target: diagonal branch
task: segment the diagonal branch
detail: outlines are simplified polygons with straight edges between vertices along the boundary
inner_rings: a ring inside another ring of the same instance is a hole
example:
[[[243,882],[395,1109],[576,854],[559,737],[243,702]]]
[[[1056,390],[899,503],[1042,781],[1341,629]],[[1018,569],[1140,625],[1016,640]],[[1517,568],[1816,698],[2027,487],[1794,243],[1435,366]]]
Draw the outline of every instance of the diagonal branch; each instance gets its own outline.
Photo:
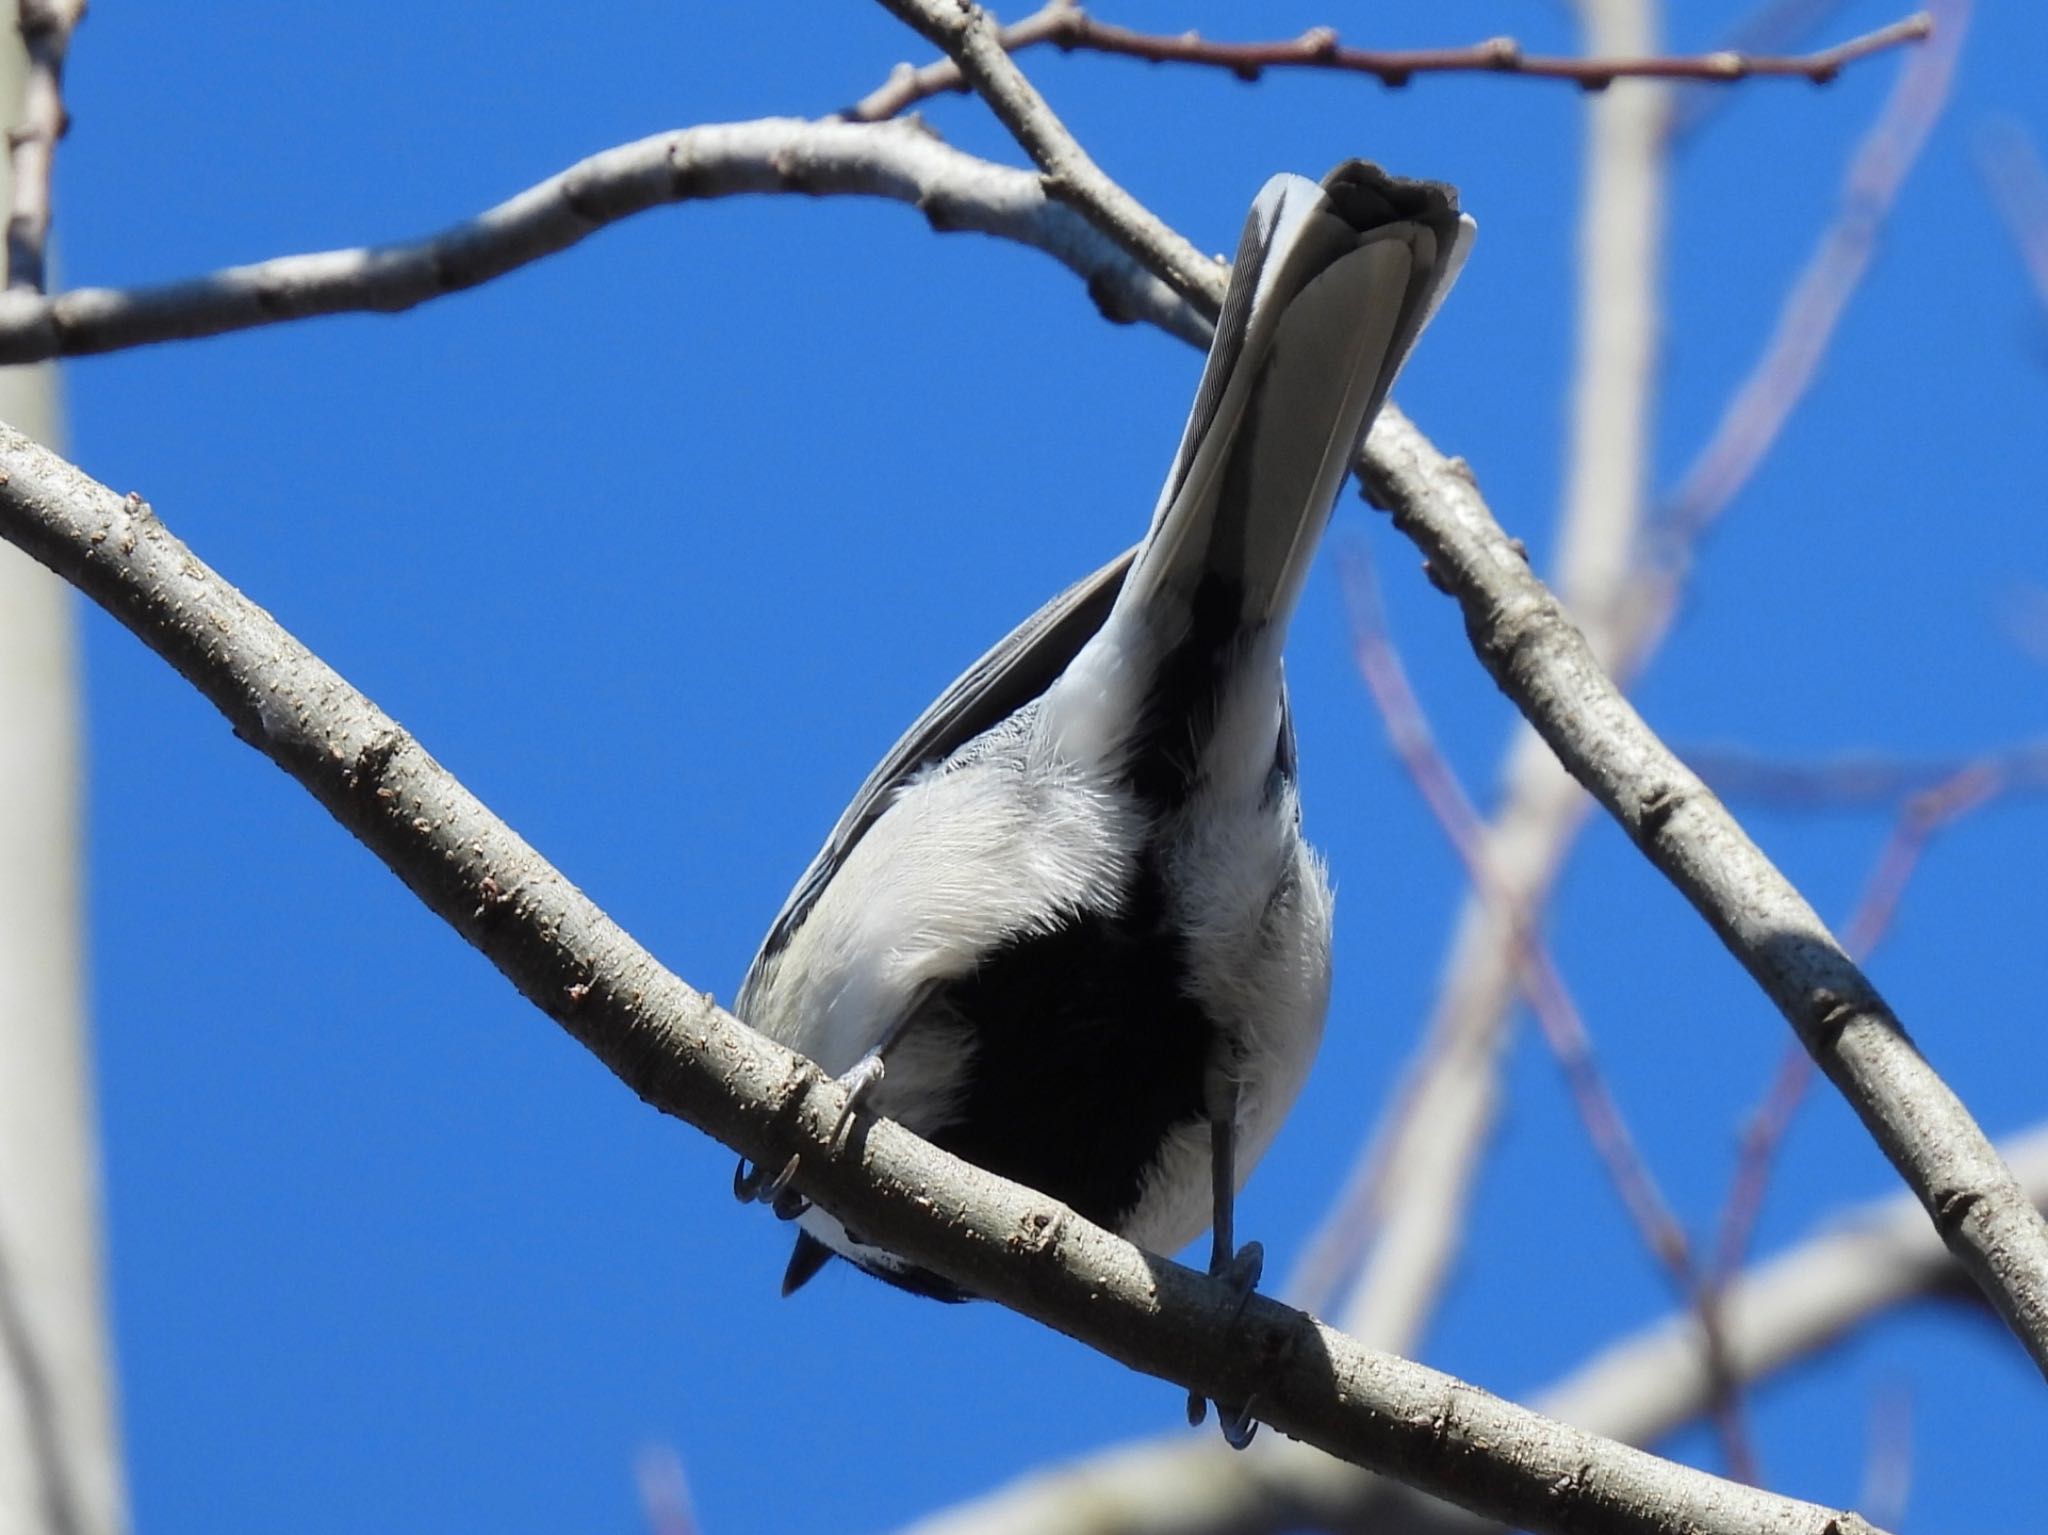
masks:
[[[1994,202],[2013,239],[2029,277],[2043,306],[2048,308],[2048,167],[2025,127],[2013,118],[1994,118],[1981,132],[1978,145],[1979,163]]]
[[[1396,527],[1416,542],[1463,610],[1469,638],[1484,665],[1570,771],[1690,902],[1773,1001],[1927,1210],[1942,1236],[2041,1368],[2048,1372],[2048,1230],[1963,1104],[1913,1045],[1891,1010],[1812,909],[1698,778],[1657,738],[1598,665],[1582,636],[1488,512],[1463,462],[1444,459],[1398,411],[1389,411],[1375,428],[1362,471],[1377,500],[1392,511]]]
[[[1370,1350],[1301,1313],[1142,1252],[1043,1196],[948,1156],[889,1121],[861,1118],[844,1146],[836,1130],[847,1096],[811,1064],[754,1033],[669,973],[449,775],[407,733],[180,543],[138,496],[122,497],[10,429],[0,428],[0,534],[77,586],[176,668],[226,715],[238,735],[292,775],[435,911],[649,1104],[698,1126],[756,1162],[802,1158],[801,1191],[889,1248],[1140,1370],[1224,1400],[1250,1400],[1277,1429],[1491,1516],[1535,1529],[1641,1535],[1652,1529],[1854,1535],[1872,1528],[1859,1518],[1739,1486],[1543,1418],[1427,1368]]]
[[[468,289],[576,244],[613,222],[666,204],[754,193],[862,196],[913,206],[938,231],[972,230],[1040,249],[1077,272],[1108,319],[1150,323],[1197,345],[1207,345],[1208,324],[1072,209],[1047,199],[1038,176],[964,154],[913,124],[861,125],[766,119],[670,131],[597,153],[463,223],[418,241],[286,256],[165,285],[125,290],[81,288],[47,298],[27,293],[0,293],[0,365],[104,352],[345,312],[397,312]]]
[[[1730,400],[1713,434],[1661,508],[1666,560],[1679,565],[1753,475],[1811,385],[1839,323],[1877,250],[1879,237],[1907,177],[1948,102],[1972,7],[1971,0],[1942,0],[1942,23],[1934,43],[1907,60],[1884,106],[1859,145],[1843,181],[1839,210],[1786,298],[1767,349]]]
[[[1571,57],[1528,53],[1511,37],[1495,37],[1471,46],[1416,49],[1368,49],[1343,45],[1334,27],[1316,26],[1294,38],[1251,42],[1222,42],[1193,33],[1149,33],[1098,20],[1072,0],[1052,0],[1037,12],[995,33],[999,47],[1012,54],[1049,44],[1064,52],[1089,52],[1159,63],[1174,63],[1219,69],[1245,81],[1257,81],[1267,69],[1300,69],[1363,75],[1395,89],[1423,74],[1474,73],[1572,82],[1587,90],[1600,91],[1621,78],[1645,78],[1725,85],[1755,78],[1794,78],[1824,85],[1855,61],[1928,37],[1933,23],[1920,12],[1825,49],[1799,54],[1755,54],[1732,48],[1698,54]],[[878,121],[893,117],[930,98],[969,89],[960,66],[950,57],[919,67],[899,64],[887,81],[842,114],[851,121]]]
[[[1860,962],[1865,962],[1890,930],[1906,889],[1936,835],[2006,793],[2013,785],[1998,757],[1989,757],[1961,768],[1944,781],[1912,796],[1901,810],[1843,930],[1843,946]],[[1757,1110],[1750,1115],[1740,1137],[1737,1164],[1718,1222],[1713,1267],[1716,1276],[1732,1274],[1744,1259],[1762,1208],[1772,1165],[1803,1100],[1813,1069],[1813,1061],[1795,1046],[1789,1046]]]
[[[1516,907],[1501,877],[1487,860],[1485,825],[1454,770],[1437,749],[1432,730],[1385,624],[1368,555],[1361,546],[1341,560],[1342,584],[1352,621],[1354,658],[1384,721],[1391,743],[1462,864],[1473,891],[1494,907],[1505,927],[1518,984],[1565,1081],[1584,1128],[1645,1248],[1664,1270],[1678,1297],[1694,1305],[1705,1356],[1718,1386],[1713,1413],[1731,1474],[1744,1482],[1759,1483],[1720,1317],[1715,1272],[1702,1261],[1652,1171],[1597,1061],[1590,1032],[1531,913]]]
[[[1491,1531],[1497,1527],[1295,1445],[1279,1445],[1270,1453],[1236,1457],[1180,1436],[1123,1445],[1018,1481],[922,1520],[906,1535],[1032,1535],[1051,1530],[1086,1530],[1089,1535],[1275,1535],[1299,1529],[1399,1531],[1406,1535]],[[1731,1365],[1746,1386],[1771,1377],[1909,1304],[1975,1294],[1910,1194],[1902,1194],[1828,1216],[1812,1236],[1733,1278],[1722,1297]],[[1584,1428],[1640,1445],[1654,1443],[1695,1421],[1710,1405],[1713,1380],[1698,1347],[1696,1313],[1681,1308],[1606,1347],[1536,1397],[1538,1407]],[[2006,1141],[2001,1149],[2037,1204],[2048,1204],[2048,1126]]]

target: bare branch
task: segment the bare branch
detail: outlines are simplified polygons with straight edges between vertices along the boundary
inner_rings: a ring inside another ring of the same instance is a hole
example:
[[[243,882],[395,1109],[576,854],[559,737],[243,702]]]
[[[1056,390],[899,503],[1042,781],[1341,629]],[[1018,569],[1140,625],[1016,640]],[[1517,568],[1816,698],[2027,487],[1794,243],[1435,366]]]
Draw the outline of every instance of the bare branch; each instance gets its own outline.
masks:
[[[994,19],[971,0],[880,0],[887,10],[943,51],[1042,172],[1047,195],[1077,208],[1087,219],[1184,298],[1213,316],[1219,308],[1227,275],[1224,263],[1205,257],[1100,169],[1005,52]]]
[[[671,1445],[659,1444],[645,1447],[636,1459],[635,1473],[648,1535],[701,1535],[681,1458]]]
[[[1732,1474],[1742,1481],[1760,1482],[1719,1320],[1718,1298],[1712,1272],[1698,1261],[1692,1243],[1653,1174],[1599,1065],[1585,1021],[1530,913],[1515,908],[1485,856],[1485,825],[1450,765],[1436,747],[1433,732],[1385,626],[1368,556],[1361,545],[1342,556],[1343,585],[1351,618],[1354,659],[1383,718],[1396,751],[1461,862],[1474,889],[1497,908],[1507,929],[1519,986],[1565,1079],[1579,1118],[1644,1245],[1666,1273],[1677,1295],[1694,1306],[1712,1374],[1719,1384],[1712,1409]]]
[[[1506,932],[1476,898],[1463,909],[1445,971],[1444,987],[1395,1109],[1352,1175],[1296,1277],[1304,1295],[1320,1298],[1356,1262],[1360,1247],[1373,1240],[1371,1263],[1342,1316],[1347,1328],[1395,1348],[1409,1344],[1455,1250],[1462,1211],[1499,1090],[1493,1063],[1505,1035],[1514,985]],[[1615,554],[1635,547],[1635,523],[1620,518],[1603,529],[1566,522],[1560,545],[1585,554],[1562,562],[1574,574],[1565,594],[1594,654],[1619,678],[1636,675],[1661,645],[1688,572],[1684,559],[1621,568]],[[1491,824],[1492,862],[1532,912],[1540,907],[1581,826],[1585,806],[1542,742],[1529,733],[1516,737],[1503,775],[1502,807]],[[1627,496],[1589,490],[1572,500],[1577,515],[1630,506]],[[1600,397],[1623,402],[1616,419],[1627,421],[1628,392],[1619,382]],[[1600,435],[1582,424],[1574,439],[1597,453]],[[1626,263],[1618,263],[1619,292],[1637,291]],[[1584,300],[1604,305],[1612,294],[1594,290]],[[1639,373],[1646,349],[1632,346]],[[1616,474],[1610,485],[1637,483]],[[1917,56],[1909,67],[1931,69]]]
[[[2048,169],[2027,130],[2013,118],[1998,118],[1987,124],[1979,139],[1979,162],[1999,212],[2011,234],[2042,305],[2048,309]]]
[[[1388,411],[1374,428],[1363,472],[1376,498],[1392,511],[1396,527],[1417,542],[1462,609],[1475,653],[1564,763],[1702,916],[1772,1000],[1857,1113],[2039,1368],[2048,1369],[2048,1230],[1959,1099],[1914,1047],[1888,1006],[1802,897],[1706,788],[1654,734],[1600,668],[1585,640],[1486,509],[1464,464],[1444,459],[1398,411]]]
[[[1695,748],[1684,753],[1689,764],[1722,798],[1738,798],[1779,808],[1826,811],[1892,807],[1978,773],[1995,772],[2004,793],[2038,793],[2048,789],[2048,741],[2030,741],[1965,758],[1916,760],[1875,753],[1858,753],[1807,761],[1772,758],[1741,749]]]
[[[1871,1405],[1868,1449],[1859,1505],[1885,1511],[1888,1525],[1904,1522],[1912,1484],[1912,1426],[1911,1395],[1903,1383],[1893,1383],[1876,1391]]]
[[[1845,6],[1845,0],[1760,0],[1755,9],[1730,28],[1721,47],[1743,53],[1777,53],[1792,51],[1801,41]],[[1688,82],[1677,87],[1666,130],[1674,145],[1698,131],[1710,117],[1740,98],[1702,82]]]
[[[435,911],[646,1101],[762,1163],[801,1157],[800,1190],[887,1247],[1143,1371],[1222,1400],[1252,1400],[1277,1429],[1495,1517],[1541,1530],[1638,1534],[1673,1525],[1703,1532],[1861,1535],[1862,1519],[1742,1487],[1552,1422],[1429,1369],[1368,1350],[1301,1313],[1140,1251],[1047,1198],[942,1153],[890,1121],[861,1117],[843,1146],[836,1129],[847,1095],[812,1065],[751,1031],[669,973],[429,757],[417,742],[177,540],[138,496],[121,497],[11,430],[0,427],[0,533],[84,591],[186,677],[228,717],[238,735],[292,775]]]
[[[1362,548],[1340,554],[1342,582],[1350,618],[1354,661],[1385,723],[1391,744],[1479,895],[1497,910],[1507,930],[1518,984],[1561,1068],[1584,1126],[1646,1248],[1687,1289],[1692,1282],[1689,1242],[1638,1148],[1597,1063],[1583,1019],[1530,912],[1516,905],[1486,856],[1485,825],[1455,773],[1436,746],[1432,730],[1385,627],[1372,574]]]
[[[1455,1255],[1499,1091],[1499,1065],[1515,993],[1514,934],[1501,911],[1522,911],[1533,924],[1587,814],[1584,798],[1533,733],[1517,732],[1507,754],[1502,804],[1487,834],[1487,857],[1506,907],[1475,896],[1462,910],[1437,1003],[1400,1091],[1303,1263],[1302,1278],[1325,1287],[1367,1258],[1341,1316],[1346,1327],[1385,1346],[1406,1349],[1417,1337]],[[1599,99],[1589,114],[1586,150],[1588,196],[1579,231],[1588,274],[1580,289],[1571,468],[1559,535],[1563,592],[1601,657],[1626,672],[1636,638],[1613,621],[1625,611],[1642,511],[1658,307],[1666,90],[1638,81]],[[1586,10],[1587,42],[1596,49],[1648,48],[1656,38],[1648,7],[1637,0],[1607,0]]]
[[[10,132],[10,204],[6,229],[8,290],[40,293],[45,286],[46,250],[51,219],[53,168],[57,143],[69,126],[62,96],[62,71],[73,31],[86,10],[84,0],[19,0],[18,25],[29,63],[22,99],[23,122]]]
[[[1885,105],[1859,145],[1844,179],[1839,210],[1784,304],[1769,344],[1726,408],[1715,431],[1659,510],[1667,561],[1681,563],[1753,475],[1810,386],[1848,303],[1870,265],[1880,232],[1909,173],[1949,101],[1956,63],[1972,12],[1972,0],[1938,0],[1941,22],[1932,44],[1909,57]]]
[[[0,364],[103,352],[343,312],[396,312],[470,288],[573,245],[614,221],[669,203],[755,193],[862,196],[894,200],[918,209],[936,231],[973,230],[1038,248],[1076,271],[1107,318],[1143,321],[1205,346],[1208,323],[1071,209],[1047,200],[1037,175],[965,155],[913,124],[860,125],[769,119],[672,131],[600,152],[465,222],[423,240],[282,257],[166,285],[129,290],[77,289],[49,298],[23,293],[0,294]]]
[[[1499,1063],[1516,991],[1511,939],[1500,907],[1474,893],[1462,905],[1429,1020],[1395,1097],[1292,1278],[1289,1293],[1320,1307],[1368,1254],[1368,1262],[1339,1313],[1341,1326],[1381,1346],[1404,1350],[1417,1339],[1457,1252],[1470,1190],[1501,1093]],[[1510,750],[1501,807],[1487,827],[1487,860],[1515,909],[1540,910],[1591,805],[1533,733],[1522,730]]]
[[[1278,1445],[1270,1453],[1236,1456],[1178,1437],[1120,1446],[1075,1463],[1044,1471],[922,1521],[908,1535],[1034,1535],[1055,1530],[1071,1535],[1274,1535],[1298,1529],[1399,1530],[1405,1535],[1492,1531],[1498,1528],[1296,1445]],[[1744,1385],[1754,1385],[1914,1301],[1973,1294],[1967,1278],[1942,1246],[1912,1195],[1903,1194],[1826,1218],[1817,1234],[1729,1282],[1723,1302],[1731,1365]],[[1709,1406],[1712,1383],[1699,1349],[1696,1314],[1682,1308],[1605,1349],[1537,1397],[1539,1407],[1579,1426],[1636,1444],[1653,1444],[1697,1419]],[[2036,1203],[2048,1203],[2048,1126],[2003,1144],[2002,1151]]]
[[[1092,52],[1141,60],[1218,68],[1246,81],[1257,81],[1267,69],[1304,69],[1360,74],[1397,88],[1424,74],[1473,73],[1567,81],[1596,92],[1621,79],[1642,78],[1727,84],[1759,77],[1798,78],[1825,84],[1854,62],[1928,37],[1932,19],[1923,11],[1824,50],[1795,55],[1755,54],[1727,48],[1702,54],[1572,57],[1528,53],[1511,37],[1494,37],[1472,46],[1422,49],[1368,49],[1343,46],[1334,28],[1318,25],[1291,39],[1231,43],[1205,38],[1194,32],[1156,35],[1100,21],[1070,0],[1053,0],[1030,16],[995,33],[998,46],[1013,54],[1050,43],[1064,52]],[[933,97],[969,89],[958,65],[947,58],[921,67],[900,64],[885,83],[842,114],[849,120],[879,122]]]
[[[1586,114],[1586,188],[1579,219],[1572,403],[1557,574],[1559,595],[1581,622],[1623,598],[1637,561],[1649,466],[1663,304],[1663,245],[1668,152],[1665,129],[1671,102],[1669,87],[1638,83],[1600,97]],[[1595,50],[1648,49],[1656,45],[1661,5],[1648,0],[1577,0],[1585,36]],[[1613,657],[1596,649],[1605,665]]]

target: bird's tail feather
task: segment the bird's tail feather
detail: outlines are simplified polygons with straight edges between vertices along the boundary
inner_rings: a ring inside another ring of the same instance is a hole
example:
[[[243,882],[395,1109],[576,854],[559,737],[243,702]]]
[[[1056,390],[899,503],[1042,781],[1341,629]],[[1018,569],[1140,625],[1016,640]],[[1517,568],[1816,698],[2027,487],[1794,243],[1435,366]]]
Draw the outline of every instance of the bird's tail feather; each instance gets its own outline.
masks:
[[[1235,629],[1285,628],[1343,477],[1406,356],[1456,276],[1475,231],[1447,186],[1396,179],[1365,162],[1353,160],[1332,171],[1320,187],[1298,176],[1276,176],[1266,185],[1248,217],[1222,314],[1184,438],[1110,626],[1138,621],[1175,628],[1192,621],[1192,604],[1235,603]]]

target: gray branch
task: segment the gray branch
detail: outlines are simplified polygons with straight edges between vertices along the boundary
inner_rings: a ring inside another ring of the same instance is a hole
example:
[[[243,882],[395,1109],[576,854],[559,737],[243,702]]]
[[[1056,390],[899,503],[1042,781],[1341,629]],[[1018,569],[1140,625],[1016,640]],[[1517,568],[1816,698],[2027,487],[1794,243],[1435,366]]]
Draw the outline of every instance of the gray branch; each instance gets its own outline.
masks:
[[[613,222],[666,204],[755,193],[865,196],[897,201],[918,209],[936,231],[972,230],[1040,249],[1075,271],[1109,319],[1148,322],[1198,345],[1207,345],[1208,324],[1072,208],[1047,197],[1040,176],[962,154],[915,123],[858,124],[766,119],[672,131],[599,152],[463,223],[418,241],[286,256],[174,283],[127,290],[82,288],[46,298],[26,290],[0,294],[0,365],[95,353],[218,334],[344,311],[397,312],[467,289],[572,246]]]
[[[1215,1444],[1175,1438],[1127,1444],[1043,1471],[917,1522],[904,1535],[1269,1535],[1297,1529],[1400,1530],[1403,1535],[1475,1535],[1500,1528],[1298,1446],[1244,1456],[1227,1455]],[[1759,1382],[1912,1302],[1977,1293],[1908,1193],[1832,1216],[1823,1230],[1737,1277],[1724,1293],[1722,1317],[1731,1369],[1743,1384]],[[1584,1428],[1635,1444],[1651,1444],[1708,1410],[1713,1385],[1699,1346],[1697,1312],[1684,1308],[1612,1344],[1534,1399],[1540,1409]],[[2048,1201],[2048,1127],[2039,1127],[2005,1144],[2004,1153],[2037,1204]]]
[[[1960,1100],[1916,1049],[1895,1015],[1810,906],[1699,779],[1659,740],[1601,668],[1576,627],[1487,509],[1464,462],[1446,459],[1398,412],[1388,411],[1375,428],[1363,468],[1368,485],[1461,605],[1472,646],[1497,682],[1563,762],[1704,918],[1776,1005],[1926,1208],[1939,1232],[2043,1370],[2048,1372],[2048,1228]]]
[[[1430,1369],[1373,1351],[1273,1300],[1256,1296],[1240,1311],[1228,1286],[1134,1248],[1043,1196],[946,1155],[889,1121],[861,1119],[846,1145],[834,1144],[844,1093],[807,1062],[755,1034],[672,975],[447,773],[414,739],[171,535],[139,496],[120,496],[10,429],[0,427],[0,533],[82,590],[186,677],[226,715],[238,735],[292,775],[435,911],[641,1097],[761,1163],[801,1156],[800,1189],[873,1240],[1144,1372],[1222,1400],[1258,1400],[1259,1415],[1283,1432],[1487,1516],[1535,1530],[1642,1534],[1647,1531],[1863,1535],[1867,1521],[1715,1478],[1547,1419]]]

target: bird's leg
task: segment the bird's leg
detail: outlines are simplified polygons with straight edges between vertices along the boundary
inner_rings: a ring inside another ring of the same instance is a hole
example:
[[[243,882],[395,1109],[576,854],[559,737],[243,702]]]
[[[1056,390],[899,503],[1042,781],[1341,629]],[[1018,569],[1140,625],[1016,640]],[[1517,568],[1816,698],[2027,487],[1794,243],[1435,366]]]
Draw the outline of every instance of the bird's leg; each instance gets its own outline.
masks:
[[[744,1157],[739,1162],[734,1175],[734,1195],[743,1203],[758,1202],[770,1205],[779,1219],[791,1220],[802,1214],[810,1202],[788,1188],[801,1160],[794,1155],[771,1177],[766,1166],[749,1167]],[[909,1014],[895,1022],[879,1041],[835,1081],[847,1094],[846,1103],[835,1122],[832,1143],[835,1153],[841,1145],[855,1113],[882,1080],[885,1072],[883,1053],[902,1035]]]
[[[1235,1158],[1237,1090],[1235,1082],[1224,1082],[1213,1092],[1211,1109],[1212,1247],[1209,1275],[1225,1281],[1238,1293],[1236,1314],[1240,1317],[1263,1272],[1263,1246],[1253,1241],[1238,1250],[1234,1245]],[[1251,1442],[1257,1427],[1248,1402],[1235,1406],[1216,1403],[1219,1426],[1230,1447],[1241,1450]],[[1200,1393],[1189,1393],[1188,1412],[1190,1424],[1199,1424],[1206,1414],[1207,1402]]]

